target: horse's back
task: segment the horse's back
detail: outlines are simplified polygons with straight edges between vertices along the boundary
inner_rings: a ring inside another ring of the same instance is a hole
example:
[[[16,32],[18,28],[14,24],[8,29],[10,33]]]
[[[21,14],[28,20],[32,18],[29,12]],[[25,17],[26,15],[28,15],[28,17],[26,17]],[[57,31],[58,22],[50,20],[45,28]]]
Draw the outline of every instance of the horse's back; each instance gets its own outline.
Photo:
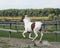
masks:
[[[43,24],[42,22],[35,22],[37,26],[39,26]]]
[[[37,30],[37,31],[41,28],[43,23],[41,22],[35,22],[35,30]]]

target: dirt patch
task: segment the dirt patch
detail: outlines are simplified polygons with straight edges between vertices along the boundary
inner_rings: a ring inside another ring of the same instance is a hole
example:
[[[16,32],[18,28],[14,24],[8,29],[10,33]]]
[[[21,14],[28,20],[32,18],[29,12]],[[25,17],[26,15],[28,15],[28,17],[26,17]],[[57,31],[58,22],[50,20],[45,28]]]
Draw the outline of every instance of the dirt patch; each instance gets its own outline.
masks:
[[[8,38],[0,37],[0,48],[60,48],[60,42],[50,42],[44,41],[42,45],[42,43],[39,43],[39,47],[37,43],[37,46],[34,46],[34,42],[30,41],[32,40],[26,39],[22,39],[12,38]],[[48,45],[49,44],[51,45]]]

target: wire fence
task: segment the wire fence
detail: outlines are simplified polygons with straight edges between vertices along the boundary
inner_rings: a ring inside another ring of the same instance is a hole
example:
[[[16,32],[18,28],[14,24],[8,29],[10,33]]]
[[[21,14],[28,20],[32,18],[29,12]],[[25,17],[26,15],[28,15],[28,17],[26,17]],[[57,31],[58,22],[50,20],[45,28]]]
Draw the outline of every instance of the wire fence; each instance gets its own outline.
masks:
[[[60,38],[59,34],[60,36],[60,21],[43,21],[42,20],[43,24],[42,28],[44,33],[45,34],[48,36],[49,34],[51,34],[49,35],[54,34],[54,40],[57,41],[58,41],[58,35]],[[7,32],[8,30],[9,34],[9,38],[11,34],[11,32],[15,32],[14,31],[18,33],[19,32],[23,32],[25,30],[22,30],[18,29],[18,26],[24,26],[24,23],[20,22],[14,22],[10,21],[12,22],[0,21],[0,26],[1,26],[3,27],[2,28],[2,29],[1,28],[2,27],[0,27],[0,30],[2,30],[4,30],[4,28]],[[9,27],[10,30],[7,29],[7,30],[5,28],[6,26],[10,26]],[[15,26],[15,30],[12,29],[12,26]],[[46,37],[47,39],[49,38],[47,37]]]

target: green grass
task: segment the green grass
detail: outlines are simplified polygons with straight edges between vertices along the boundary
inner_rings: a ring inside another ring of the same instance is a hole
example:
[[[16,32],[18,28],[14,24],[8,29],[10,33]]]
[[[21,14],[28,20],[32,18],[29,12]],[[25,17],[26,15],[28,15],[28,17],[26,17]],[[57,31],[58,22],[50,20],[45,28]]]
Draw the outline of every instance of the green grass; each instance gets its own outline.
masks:
[[[56,41],[56,37],[55,34],[44,34],[43,39],[44,40],[52,41]],[[26,38],[23,38],[22,33],[16,33],[12,32],[10,37],[13,38],[18,38],[23,39],[21,38],[25,39],[29,39],[28,38],[29,33],[24,34],[26,35]],[[9,37],[9,32],[4,31],[0,31],[0,37]],[[57,41],[59,41],[60,43],[60,34],[58,34],[57,37]],[[39,39],[40,38],[40,34],[38,33],[39,36],[36,38]],[[35,36],[33,32],[32,35],[33,38]]]
[[[0,31],[0,37],[8,37],[9,35],[9,33],[5,31]]]
[[[20,30],[24,30],[24,27],[19,25],[17,26],[11,26],[11,29],[15,29],[16,31],[16,29]],[[0,28],[10,29],[10,26],[4,25],[0,25]]]
[[[60,31],[60,24],[59,27],[58,25],[56,29],[56,26],[57,25],[46,25],[44,30],[52,32],[57,30],[55,29],[59,30],[57,31]]]
[[[43,39],[44,40],[52,41],[56,41],[56,37],[55,34],[44,34]],[[23,38],[22,33],[16,33],[12,32],[11,34],[11,38],[18,38],[22,39],[20,38],[27,39],[28,39],[28,37],[29,33],[24,34],[26,35],[26,38]],[[9,37],[9,32],[5,31],[1,31],[0,29],[0,37]],[[24,30],[24,27],[22,26],[12,26],[11,25],[11,29],[15,29],[16,31],[16,29],[20,30]],[[55,29],[55,27],[53,26],[47,26],[45,29],[49,31],[54,31]],[[5,28],[9,29],[10,27],[8,26],[4,26],[0,25],[0,28]],[[59,41],[60,43],[60,34],[58,34],[57,37],[57,41]],[[40,34],[38,32],[39,36],[36,38],[39,39],[40,38]],[[32,35],[33,38],[35,36],[33,32]]]

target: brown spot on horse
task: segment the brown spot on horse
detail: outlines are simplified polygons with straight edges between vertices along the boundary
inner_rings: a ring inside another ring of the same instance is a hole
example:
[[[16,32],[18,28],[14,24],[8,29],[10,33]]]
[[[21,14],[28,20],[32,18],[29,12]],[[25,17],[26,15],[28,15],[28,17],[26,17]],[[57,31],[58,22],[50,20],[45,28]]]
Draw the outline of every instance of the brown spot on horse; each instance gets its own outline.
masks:
[[[35,26],[35,22],[31,24],[31,26],[32,32]]]
[[[23,16],[20,21],[23,22],[23,19],[26,17],[24,16]]]
[[[41,32],[42,31],[42,27],[38,30]]]

